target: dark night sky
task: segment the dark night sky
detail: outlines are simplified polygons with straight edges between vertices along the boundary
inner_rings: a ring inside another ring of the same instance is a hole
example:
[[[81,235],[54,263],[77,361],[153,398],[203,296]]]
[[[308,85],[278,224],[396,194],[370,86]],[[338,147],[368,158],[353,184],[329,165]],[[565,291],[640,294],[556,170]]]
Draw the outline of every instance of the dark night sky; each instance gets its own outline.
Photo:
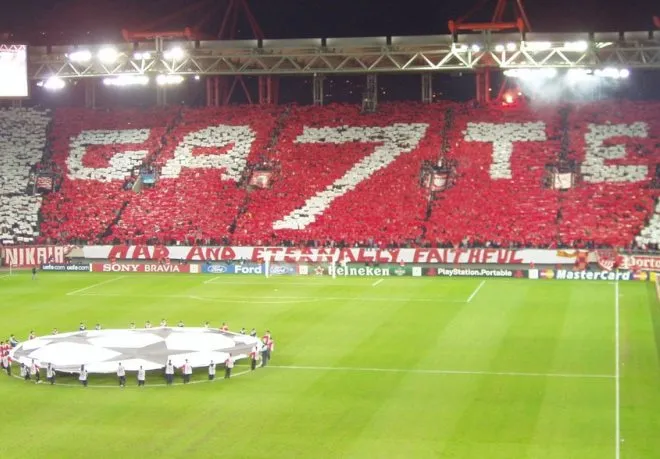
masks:
[[[402,1],[384,0],[248,0],[267,37],[274,38],[443,34],[447,32],[447,20],[465,14],[479,0],[406,0]],[[94,30],[98,39],[110,39],[123,27],[139,27],[196,2],[192,0],[21,0],[2,10],[0,17],[0,31],[11,31],[23,38],[37,31],[80,33],[89,30]],[[651,15],[660,13],[659,0],[621,0],[616,2],[604,0],[528,0],[525,5],[533,27],[537,31],[649,30],[652,24]],[[207,18],[205,29],[210,32],[217,29],[221,21],[223,6],[228,0],[207,0],[208,7],[173,19],[163,26],[179,27],[198,23],[200,19]],[[496,0],[490,0],[486,9],[479,19],[486,19]]]
[[[25,41],[33,45],[56,44],[88,44],[121,41],[120,30],[124,28],[135,30],[179,30],[186,26],[197,26],[208,35],[217,35],[228,0],[89,0],[21,0],[0,11],[0,32],[13,32],[13,41]],[[247,0],[267,38],[348,37],[447,34],[447,21],[465,15],[479,0],[341,0]],[[652,15],[660,15],[660,0],[526,0],[526,9],[534,30],[549,32],[578,31],[650,30],[652,26]],[[378,78],[382,100],[419,99],[419,75],[384,75]],[[473,97],[474,85],[470,75],[452,75],[443,73],[434,75],[434,90],[439,98],[466,100]],[[359,102],[363,88],[363,76],[331,78],[326,88],[328,101]],[[311,103],[311,84],[310,79],[282,78],[279,101]],[[625,97],[660,98],[660,91],[655,82],[655,73],[639,72],[627,83]],[[153,104],[149,96],[128,91],[101,92],[98,97],[108,97],[104,104]],[[204,97],[201,85],[193,83],[180,88],[181,95],[172,96],[172,102],[203,103]],[[41,98],[56,104],[81,104],[81,91],[71,89],[60,94],[35,93]],[[487,0],[487,7],[472,19],[481,21],[489,20],[497,0]],[[252,38],[246,22],[242,20],[238,38]],[[199,5],[185,14],[175,14],[190,5]],[[256,85],[256,80],[248,79],[248,85]]]

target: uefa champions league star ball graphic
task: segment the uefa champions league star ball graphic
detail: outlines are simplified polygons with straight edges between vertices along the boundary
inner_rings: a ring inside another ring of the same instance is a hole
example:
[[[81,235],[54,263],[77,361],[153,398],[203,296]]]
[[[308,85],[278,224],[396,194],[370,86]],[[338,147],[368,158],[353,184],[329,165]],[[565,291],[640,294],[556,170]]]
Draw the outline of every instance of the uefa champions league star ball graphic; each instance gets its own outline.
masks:
[[[73,332],[41,337],[21,343],[11,352],[12,360],[29,365],[33,359],[41,365],[51,364],[57,371],[75,373],[84,365],[89,373],[114,373],[120,361],[127,371],[137,371],[141,365],[146,370],[162,369],[170,359],[175,366],[182,366],[186,360],[194,367],[205,367],[211,362],[224,362],[230,354],[236,360],[248,357],[253,347],[259,343],[257,338],[239,334],[204,328],[153,328],[129,330],[116,329]]]

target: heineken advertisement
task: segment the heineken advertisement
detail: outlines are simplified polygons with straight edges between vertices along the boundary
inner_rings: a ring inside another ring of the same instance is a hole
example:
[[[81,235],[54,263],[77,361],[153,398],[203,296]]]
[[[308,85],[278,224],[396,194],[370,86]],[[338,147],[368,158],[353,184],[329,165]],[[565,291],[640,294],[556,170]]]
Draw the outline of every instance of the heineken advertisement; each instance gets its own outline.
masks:
[[[348,277],[393,277],[412,276],[419,277],[423,275],[421,267],[415,266],[404,266],[388,264],[374,266],[372,265],[362,264],[330,265],[315,265],[317,266],[303,265],[299,266],[298,271],[300,275],[323,276]]]

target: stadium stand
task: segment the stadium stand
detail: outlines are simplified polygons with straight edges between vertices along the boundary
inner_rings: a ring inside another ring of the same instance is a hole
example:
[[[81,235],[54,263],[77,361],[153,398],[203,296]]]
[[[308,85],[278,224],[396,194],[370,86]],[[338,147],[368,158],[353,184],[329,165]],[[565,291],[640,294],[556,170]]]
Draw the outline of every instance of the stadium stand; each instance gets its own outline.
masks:
[[[34,166],[41,161],[45,151],[49,117],[46,111],[21,108],[0,110],[0,242],[7,244],[32,242],[39,234],[38,212],[41,205],[41,196],[35,195],[29,184],[34,182]]]
[[[41,228],[43,239],[53,242],[84,242],[109,241],[108,231],[120,214],[122,208],[132,195],[124,186],[131,176],[134,168],[149,160],[149,155],[159,149],[167,126],[175,115],[177,109],[169,108],[163,109],[106,111],[69,108],[56,110],[50,135],[53,161],[66,172],[60,191],[46,195],[41,210],[43,221]]]
[[[562,195],[562,220],[560,226],[560,235],[563,243],[583,246],[590,240],[596,245],[622,247],[630,246],[653,212],[655,199],[659,191],[652,185],[656,175],[656,166],[660,157],[660,103],[616,101],[576,106],[570,116],[570,130],[571,156],[581,163],[582,182]]]
[[[139,194],[132,193],[122,214],[112,232],[112,239],[142,243],[151,240],[214,243],[229,242],[230,231],[247,198],[246,188],[242,185],[254,164],[258,162],[268,143],[280,110],[271,108],[249,107],[186,110],[182,111],[178,124],[165,136],[162,150],[153,163],[161,168],[161,177],[155,187],[145,189]]]
[[[510,246],[539,246],[551,244],[555,239],[557,232],[556,220],[559,209],[558,191],[543,187],[545,165],[554,161],[560,148],[559,115],[556,110],[533,110],[521,107],[515,108],[492,107],[487,109],[462,106],[454,112],[454,125],[449,134],[451,146],[446,157],[456,162],[458,175],[454,186],[447,190],[433,204],[426,237],[434,244]]]
[[[288,244],[313,242],[322,245],[338,243],[380,246],[414,242],[422,237],[421,223],[427,210],[428,194],[420,185],[420,172],[423,160],[435,160],[440,156],[441,133],[446,105],[438,104],[429,106],[414,103],[382,104],[377,114],[362,115],[357,106],[335,105],[327,107],[299,107],[292,110],[271,160],[279,165],[282,172],[271,188],[257,191],[251,195],[248,210],[238,222],[234,240],[239,243]]]
[[[635,243],[645,246],[660,243],[660,207],[657,203],[659,178],[656,168],[660,154],[660,103],[620,101],[546,107],[478,107],[472,104],[432,104],[402,103],[382,104],[376,114],[362,114],[356,106],[297,107],[163,108],[108,111],[66,108],[55,111],[49,128],[49,113],[23,109],[0,112],[0,129],[11,134],[0,137],[0,160],[6,172],[1,181],[0,235],[5,242],[30,242],[40,233],[40,242],[166,243],[400,246],[419,245],[625,247]],[[35,193],[33,173],[37,164],[50,164],[64,175],[60,184],[42,198]],[[423,174],[437,165],[447,168],[450,178],[444,190],[431,192]],[[569,172],[572,181],[559,190],[548,177],[555,171]],[[142,171],[152,173],[155,183],[142,181]],[[255,172],[263,173],[260,181],[251,180]]]

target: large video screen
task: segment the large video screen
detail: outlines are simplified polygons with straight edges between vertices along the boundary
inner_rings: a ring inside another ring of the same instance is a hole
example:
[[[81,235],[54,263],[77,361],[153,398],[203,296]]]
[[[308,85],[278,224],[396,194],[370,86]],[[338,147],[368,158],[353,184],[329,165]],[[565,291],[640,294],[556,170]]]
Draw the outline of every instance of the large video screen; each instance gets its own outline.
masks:
[[[28,86],[27,51],[27,45],[7,44],[0,44],[0,98],[20,98],[29,96]]]

